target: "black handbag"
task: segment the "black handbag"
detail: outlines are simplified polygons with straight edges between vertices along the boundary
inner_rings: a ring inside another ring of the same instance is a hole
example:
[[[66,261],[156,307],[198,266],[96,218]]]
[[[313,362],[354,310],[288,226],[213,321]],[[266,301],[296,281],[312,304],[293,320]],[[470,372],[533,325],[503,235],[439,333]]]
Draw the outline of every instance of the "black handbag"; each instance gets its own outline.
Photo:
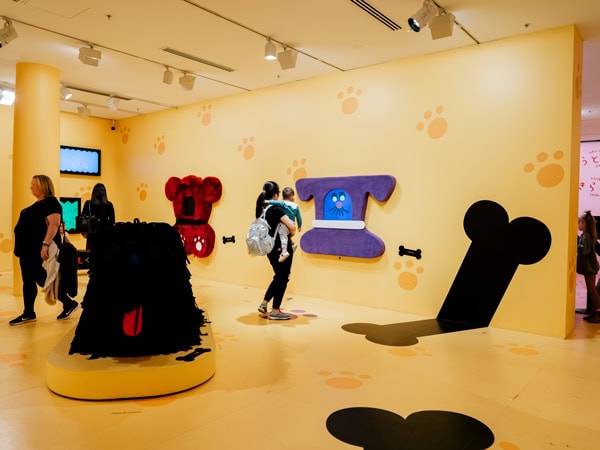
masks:
[[[91,207],[91,203],[88,204],[88,214],[83,213],[76,217],[76,232],[82,233],[93,234],[97,232],[98,220],[96,216],[92,214]]]

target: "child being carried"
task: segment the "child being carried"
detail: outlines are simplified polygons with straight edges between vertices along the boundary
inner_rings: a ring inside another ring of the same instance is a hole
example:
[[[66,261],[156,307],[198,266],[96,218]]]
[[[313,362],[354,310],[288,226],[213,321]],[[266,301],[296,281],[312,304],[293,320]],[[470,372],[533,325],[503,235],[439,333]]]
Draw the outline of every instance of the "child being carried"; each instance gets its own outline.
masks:
[[[280,206],[284,209],[286,216],[297,223],[297,231],[300,232],[302,225],[302,219],[299,207],[295,202],[295,191],[290,187],[285,187],[282,191],[283,200],[272,200],[268,203]],[[279,258],[279,262],[285,261],[289,256],[289,252],[287,251],[288,243],[289,229],[281,222],[278,227],[278,232],[281,243],[281,254]],[[292,250],[295,251],[298,245],[292,242]]]

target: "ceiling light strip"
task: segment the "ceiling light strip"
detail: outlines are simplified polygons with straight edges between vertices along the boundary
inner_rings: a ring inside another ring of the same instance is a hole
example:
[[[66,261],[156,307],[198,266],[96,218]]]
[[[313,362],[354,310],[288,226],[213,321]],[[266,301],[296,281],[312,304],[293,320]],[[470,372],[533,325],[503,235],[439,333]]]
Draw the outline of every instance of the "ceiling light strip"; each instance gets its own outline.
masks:
[[[243,24],[198,4],[191,0],[182,0],[182,1],[203,11],[253,33],[263,37],[263,38],[268,39],[286,48],[292,49],[305,56],[339,71],[345,72],[345,70],[320,58],[285,43],[279,41],[266,34],[260,32]]]
[[[157,61],[117,49],[100,44],[91,42],[80,38],[33,24],[12,18],[8,18],[14,22],[57,35],[92,46],[101,48],[120,54],[165,67],[165,63]],[[250,89],[203,75],[192,71],[186,70],[170,65],[169,67],[179,71],[188,73],[207,80],[248,92]]]
[[[64,83],[64,86],[69,89],[96,95],[108,97],[112,97],[119,100],[128,101],[137,101],[173,109],[178,109],[178,107],[174,105],[170,105],[150,100],[134,97],[126,97],[119,95],[113,94],[109,92],[97,90],[90,88]],[[77,101],[75,102],[82,103]]]
[[[234,72],[235,69],[210,61],[204,59],[190,54],[170,47],[162,47],[161,50],[171,54],[185,58],[208,66],[222,70],[228,72]]]
[[[394,31],[402,29],[402,27],[393,20],[365,0],[350,0],[352,3],[374,18],[387,27]]]

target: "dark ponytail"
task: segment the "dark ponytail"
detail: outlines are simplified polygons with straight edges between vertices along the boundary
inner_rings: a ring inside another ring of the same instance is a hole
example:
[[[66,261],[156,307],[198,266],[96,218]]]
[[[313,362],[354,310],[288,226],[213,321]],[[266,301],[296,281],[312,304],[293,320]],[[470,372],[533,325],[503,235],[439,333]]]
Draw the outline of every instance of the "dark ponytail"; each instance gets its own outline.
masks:
[[[591,213],[591,211],[587,210],[589,211],[585,211],[583,216],[581,217],[584,219],[586,226],[586,230],[592,237],[594,242],[597,241],[598,237],[595,218],[594,217]]]
[[[263,204],[265,200],[270,200],[277,194],[279,194],[279,187],[277,183],[273,181],[268,181],[264,183],[262,192],[259,195],[256,201],[255,217],[259,217],[262,213],[263,208]]]

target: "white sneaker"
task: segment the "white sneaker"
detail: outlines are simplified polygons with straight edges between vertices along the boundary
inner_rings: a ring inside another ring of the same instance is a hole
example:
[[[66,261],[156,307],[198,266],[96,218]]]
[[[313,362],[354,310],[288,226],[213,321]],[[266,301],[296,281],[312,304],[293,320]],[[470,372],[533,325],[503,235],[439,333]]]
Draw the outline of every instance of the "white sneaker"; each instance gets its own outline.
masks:
[[[280,262],[280,263],[284,261],[288,258],[289,258],[290,254],[286,251],[284,252],[282,252],[279,258],[278,262]]]

